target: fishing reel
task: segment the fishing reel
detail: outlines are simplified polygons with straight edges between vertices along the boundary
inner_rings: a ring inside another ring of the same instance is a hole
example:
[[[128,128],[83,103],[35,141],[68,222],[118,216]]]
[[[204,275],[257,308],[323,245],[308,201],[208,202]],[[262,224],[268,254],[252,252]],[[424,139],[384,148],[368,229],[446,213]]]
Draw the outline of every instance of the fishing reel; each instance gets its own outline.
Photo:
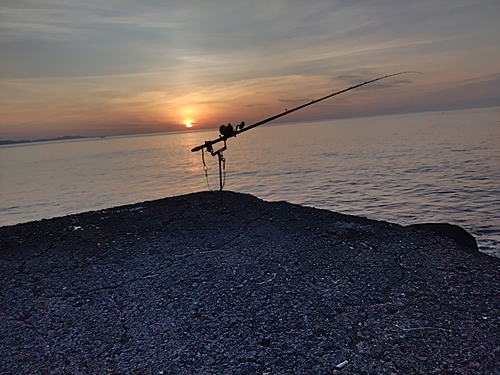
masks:
[[[219,128],[219,132],[221,136],[222,137],[226,137],[226,138],[230,137],[235,136],[238,131],[242,129],[245,125],[244,121],[243,120],[240,124],[236,125],[236,128],[234,129],[230,122],[226,125],[221,125]]]

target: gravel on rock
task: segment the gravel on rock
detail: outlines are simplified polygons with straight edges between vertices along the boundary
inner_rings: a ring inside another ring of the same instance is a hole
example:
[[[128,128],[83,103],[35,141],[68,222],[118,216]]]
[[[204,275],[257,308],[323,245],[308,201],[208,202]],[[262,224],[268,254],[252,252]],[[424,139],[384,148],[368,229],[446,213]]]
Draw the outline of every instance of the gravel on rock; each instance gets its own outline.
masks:
[[[250,195],[228,192],[204,192],[0,228],[0,374],[309,374],[500,374],[500,259],[481,253],[467,251],[452,240],[432,232],[280,202],[266,202]]]

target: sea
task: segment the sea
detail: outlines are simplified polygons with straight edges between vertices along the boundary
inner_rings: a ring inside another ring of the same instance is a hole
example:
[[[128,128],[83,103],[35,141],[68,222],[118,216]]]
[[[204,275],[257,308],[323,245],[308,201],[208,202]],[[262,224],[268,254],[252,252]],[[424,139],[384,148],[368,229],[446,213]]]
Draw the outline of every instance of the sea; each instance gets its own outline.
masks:
[[[500,107],[478,109],[396,115],[260,126],[228,140],[225,152],[224,189],[253,195],[268,201],[283,201],[405,225],[416,223],[443,222],[460,225],[475,236],[481,251],[500,258]],[[205,153],[208,180],[205,175],[201,152],[191,152],[191,148],[218,137],[218,129],[212,130],[56,141],[6,145],[0,147],[0,226],[10,225],[212,189],[219,190],[218,158]]]

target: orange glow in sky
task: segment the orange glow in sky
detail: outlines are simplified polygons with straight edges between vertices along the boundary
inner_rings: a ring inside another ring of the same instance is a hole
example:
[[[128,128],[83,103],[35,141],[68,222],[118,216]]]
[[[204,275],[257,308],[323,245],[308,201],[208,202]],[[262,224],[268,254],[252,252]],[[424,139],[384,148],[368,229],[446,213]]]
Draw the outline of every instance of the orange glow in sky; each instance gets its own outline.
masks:
[[[0,3],[0,18],[10,21],[1,23],[0,44],[0,140],[42,139],[71,135],[90,136],[140,134],[188,129],[218,128],[220,124],[247,122],[252,123],[326,95],[375,78],[400,71],[417,70],[425,74],[399,76],[332,99],[277,120],[283,122],[295,122],[389,114],[462,109],[500,105],[500,86],[498,20],[500,1],[484,0],[398,2],[330,1],[292,2],[284,8],[263,0],[228,6],[225,1],[212,3],[142,1],[138,2],[94,2],[90,5],[76,5],[70,0],[59,0],[49,7],[43,1],[25,0],[21,10],[15,1]],[[177,41],[165,44],[158,50],[159,40]]]

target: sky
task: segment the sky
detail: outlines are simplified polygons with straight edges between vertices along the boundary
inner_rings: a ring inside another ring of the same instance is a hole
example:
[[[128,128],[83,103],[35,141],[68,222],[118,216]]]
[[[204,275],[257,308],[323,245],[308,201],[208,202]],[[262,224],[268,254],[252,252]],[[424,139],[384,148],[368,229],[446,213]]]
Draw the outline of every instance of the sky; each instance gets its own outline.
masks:
[[[428,0],[413,1],[387,0],[252,0],[225,1],[213,0],[0,0],[0,139],[35,139],[70,135],[99,136],[148,133],[184,130],[189,121],[193,129],[216,128],[221,124],[245,122],[250,124],[312,100],[379,76],[410,70],[423,73],[399,75],[337,96],[283,117],[282,122],[308,121],[346,117],[500,106],[500,0]]]

